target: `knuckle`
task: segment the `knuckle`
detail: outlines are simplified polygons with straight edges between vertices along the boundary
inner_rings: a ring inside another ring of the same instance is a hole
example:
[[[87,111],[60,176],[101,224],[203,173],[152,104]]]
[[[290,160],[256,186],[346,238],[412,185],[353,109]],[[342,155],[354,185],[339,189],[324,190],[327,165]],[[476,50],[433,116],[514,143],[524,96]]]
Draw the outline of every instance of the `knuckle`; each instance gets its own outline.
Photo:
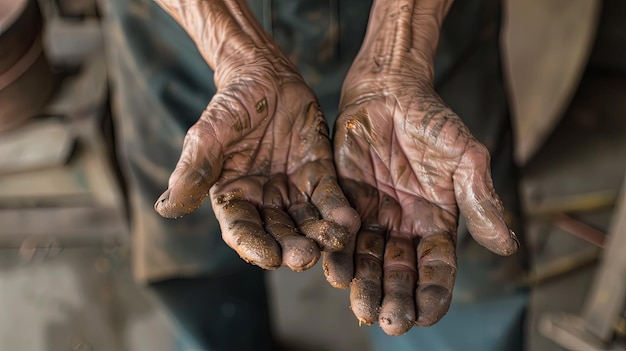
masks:
[[[209,121],[205,120],[204,115],[199,121],[189,128],[185,136],[184,142],[185,146],[192,146],[203,145],[209,142],[214,141],[220,142],[219,141],[212,125]]]
[[[490,155],[489,151],[485,145],[477,141],[475,146],[477,155],[478,155],[482,158],[487,159],[491,156]]]
[[[185,140],[184,141],[186,146],[191,143],[195,143],[196,141],[200,139],[200,134],[196,127],[194,126],[192,126],[187,132],[185,136]]]
[[[187,134],[186,132],[185,140],[189,142],[197,142],[203,139],[203,138],[206,133],[204,125],[204,123],[200,122],[198,122],[188,129]]]
[[[467,154],[470,162],[475,166],[483,165],[488,167],[490,163],[490,153],[486,146],[473,138],[468,145]]]

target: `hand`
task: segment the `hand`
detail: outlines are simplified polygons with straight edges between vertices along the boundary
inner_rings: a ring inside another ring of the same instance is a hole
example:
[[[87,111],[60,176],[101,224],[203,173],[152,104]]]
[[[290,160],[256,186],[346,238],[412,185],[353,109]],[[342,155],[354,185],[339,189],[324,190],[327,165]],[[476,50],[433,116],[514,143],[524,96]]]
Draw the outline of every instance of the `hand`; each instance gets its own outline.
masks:
[[[414,325],[429,326],[440,320],[449,308],[457,270],[455,248],[459,210],[466,220],[469,231],[480,244],[501,255],[510,255],[516,251],[518,244],[513,233],[505,224],[502,204],[493,188],[489,167],[489,157],[487,149],[473,138],[458,116],[444,105],[432,88],[419,79],[419,75],[403,76],[390,72],[373,75],[351,71],[344,87],[341,107],[335,133],[335,159],[342,188],[363,221],[355,243],[341,253],[332,253],[326,265],[330,280],[335,281],[349,268],[344,257],[354,250],[354,278],[351,284],[351,307],[360,323],[371,324],[379,320],[381,328],[389,335],[402,335]]]
[[[502,204],[493,188],[489,167],[489,156],[485,147],[475,140],[457,115],[444,105],[433,89],[433,62],[441,25],[453,1],[448,0],[376,0],[373,6],[365,40],[344,82],[339,115],[335,130],[335,159],[342,188],[361,217],[362,225],[356,239],[340,252],[328,253],[324,262],[327,279],[335,286],[351,286],[351,307],[360,323],[372,324],[377,321],[388,335],[399,335],[408,331],[413,325],[428,326],[440,320],[449,308],[457,270],[455,248],[459,210],[466,220],[469,231],[480,244],[501,255],[511,255],[519,247],[514,235],[505,224]]]
[[[169,180],[169,187],[155,204],[155,209],[164,217],[178,217],[197,209],[209,195],[215,214],[220,224],[224,241],[245,260],[266,269],[272,269],[285,265],[296,271],[308,269],[317,262],[321,250],[330,251],[339,250],[355,236],[360,224],[359,217],[349,205],[337,183],[327,125],[316,99],[294,67],[262,31],[243,3],[235,1],[179,2],[162,0],[162,4],[192,34],[208,62],[215,70],[215,79],[218,90],[199,120],[187,133],[180,159]]]

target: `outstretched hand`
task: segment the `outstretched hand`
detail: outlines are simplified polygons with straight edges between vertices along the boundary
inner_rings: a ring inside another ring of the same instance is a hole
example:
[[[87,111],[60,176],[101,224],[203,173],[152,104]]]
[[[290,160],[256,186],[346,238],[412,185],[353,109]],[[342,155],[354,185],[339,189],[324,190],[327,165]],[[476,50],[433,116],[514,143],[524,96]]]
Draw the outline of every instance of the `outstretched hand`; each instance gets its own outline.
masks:
[[[457,270],[455,248],[459,211],[465,217],[469,231],[480,244],[501,255],[510,255],[517,250],[518,244],[513,233],[505,224],[502,204],[493,188],[489,167],[489,155],[485,147],[474,139],[458,116],[444,105],[433,89],[417,79],[382,73],[372,77],[362,74],[349,76],[344,85],[342,103],[335,133],[335,158],[342,188],[362,219],[362,225],[355,242],[342,252],[332,253],[326,263],[327,278],[335,285],[347,285],[344,278],[351,269],[344,257],[354,255],[354,278],[351,283],[351,308],[361,323],[370,324],[377,322],[388,335],[404,334],[414,325],[429,326],[441,319],[449,308]]]
[[[351,287],[351,308],[361,323],[379,323],[388,335],[401,335],[414,325],[427,326],[439,321],[449,307],[457,270],[455,248],[459,213],[465,217],[470,232],[479,243],[500,255],[514,254],[519,243],[505,224],[502,205],[492,186],[487,149],[473,138],[458,116],[444,105],[432,88],[432,63],[442,21],[452,0],[382,0],[374,1],[366,38],[343,86],[340,115],[336,124],[333,161],[327,127],[314,95],[251,14],[243,0],[218,0],[195,2],[179,0],[157,0],[191,35],[209,65],[215,69],[218,91],[197,123],[188,131],[180,159],[170,179],[168,189],[154,206],[162,216],[177,217],[195,210],[209,195],[225,241],[246,260],[269,270],[284,264],[297,271],[311,267],[318,260],[321,248],[325,253],[324,271],[328,281],[335,287]],[[337,184],[336,166],[346,199]]]
[[[221,228],[224,241],[245,260],[266,269],[274,269],[284,264],[295,271],[307,270],[317,262],[321,251],[340,250],[352,240],[360,225],[359,217],[349,204],[338,186],[327,125],[315,97],[291,64],[279,53],[273,54],[269,45],[261,56],[250,41],[241,41],[240,54],[229,58],[228,65],[216,70],[217,92],[198,121],[187,133],[180,159],[169,180],[168,188],[155,204],[155,209],[164,217],[178,217],[196,210],[208,196]]]
[[[505,223],[502,203],[494,190],[490,173],[488,151],[470,133],[459,117],[443,103],[433,88],[433,63],[441,26],[452,0],[377,0],[373,5],[364,42],[344,82],[334,141],[334,153],[341,186],[349,200],[361,217],[362,225],[355,240],[339,252],[327,253],[324,264],[327,280],[336,286],[350,287],[351,307],[360,323],[371,324],[377,322],[388,335],[402,335],[414,326],[429,326],[440,320],[449,308],[457,272],[456,255],[456,236],[459,213],[466,219],[469,231],[479,243],[495,253],[508,256],[518,250],[517,240]]]

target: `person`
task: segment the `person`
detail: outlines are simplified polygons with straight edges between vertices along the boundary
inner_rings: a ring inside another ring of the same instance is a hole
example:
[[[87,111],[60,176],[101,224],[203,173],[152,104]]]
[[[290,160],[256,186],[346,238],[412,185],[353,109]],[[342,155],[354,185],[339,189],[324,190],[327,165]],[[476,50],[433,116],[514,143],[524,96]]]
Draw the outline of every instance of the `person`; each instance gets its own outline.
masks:
[[[500,350],[521,348],[525,292],[506,280],[508,270],[524,265],[518,258],[505,264],[468,243],[464,228],[457,233],[460,213],[467,229],[478,243],[499,255],[512,255],[520,244],[507,222],[518,227],[515,167],[512,158],[512,135],[502,80],[498,38],[501,7],[498,0],[474,0],[453,5],[451,0],[351,1],[278,0],[246,3],[242,0],[157,0],[159,7],[147,0],[105,2],[107,50],[111,64],[114,107],[119,118],[122,156],[129,181],[133,231],[134,269],[138,278],[148,283],[200,349],[273,349],[262,271],[243,261],[268,270],[286,266],[297,272],[311,267],[322,257],[325,276],[332,286],[350,289],[350,305],[359,323],[376,324],[373,343],[383,349],[402,349],[416,340],[426,349]],[[461,271],[455,290],[457,308],[434,327],[424,328],[441,320],[452,302],[457,270]],[[510,210],[506,212],[492,184],[489,151],[494,159],[495,185]],[[167,183],[167,189],[153,206],[160,215],[178,220],[161,219],[152,209],[152,202]],[[338,116],[335,123],[324,118]]]

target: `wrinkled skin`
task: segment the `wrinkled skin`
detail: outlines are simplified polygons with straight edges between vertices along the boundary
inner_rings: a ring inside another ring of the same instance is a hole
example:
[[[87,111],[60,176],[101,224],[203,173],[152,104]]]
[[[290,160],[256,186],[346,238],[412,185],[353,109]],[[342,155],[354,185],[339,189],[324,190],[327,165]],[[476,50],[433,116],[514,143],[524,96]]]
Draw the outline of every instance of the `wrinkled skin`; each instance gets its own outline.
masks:
[[[489,171],[489,160],[487,150],[472,137],[456,115],[441,102],[431,89],[421,88],[416,84],[414,89],[393,89],[345,106],[337,124],[335,152],[342,187],[362,218],[362,226],[357,238],[354,254],[354,279],[351,284],[351,306],[360,322],[370,324],[379,321],[384,331],[391,335],[403,334],[415,324],[426,327],[438,321],[448,309],[457,270],[455,250],[459,208],[467,220],[470,231],[478,242],[495,252],[504,255],[511,255],[517,248],[504,221],[502,205],[493,189]],[[339,264],[329,270],[338,271],[349,269]]]
[[[375,37],[365,44],[344,82],[340,112],[335,129],[334,152],[341,185],[349,200],[361,217],[362,225],[355,241],[342,252],[329,253],[324,265],[327,278],[333,285],[343,287],[348,285],[347,277],[355,277],[350,283],[351,308],[361,323],[370,324],[377,322],[388,335],[402,335],[414,325],[429,326],[440,320],[449,308],[457,269],[455,249],[459,211],[466,218],[469,231],[480,244],[501,255],[510,255],[517,250],[518,245],[514,235],[505,224],[502,204],[493,188],[489,167],[489,155],[485,147],[472,136],[459,117],[442,102],[432,87],[432,63],[418,55],[411,55],[411,48],[397,48],[405,42],[391,39],[405,34],[385,31],[397,28],[383,23],[381,30],[374,32]],[[403,15],[401,10],[394,9],[391,15],[397,18]]]
[[[297,271],[309,268],[317,262],[321,248],[324,252],[324,273],[333,287],[351,287],[351,308],[361,323],[378,323],[388,335],[402,335],[414,325],[427,326],[439,321],[448,309],[457,272],[455,246],[459,212],[464,217],[475,240],[498,254],[509,255],[517,250],[517,241],[504,222],[503,207],[492,186],[487,149],[475,140],[461,121],[439,98],[432,87],[432,62],[441,23],[452,1],[448,0],[375,0],[365,42],[344,83],[339,116],[335,130],[334,158],[344,196],[338,185],[327,128],[316,99],[296,71],[239,0],[208,0],[201,2],[158,0],[191,34],[210,66],[215,69],[218,91],[197,124],[187,134],[181,158],[169,181],[169,188],[156,203],[156,211],[167,217],[176,217],[195,210],[209,194],[225,240],[243,259],[270,270],[284,264]]]
[[[187,132],[180,159],[169,180],[168,190],[156,201],[155,208],[162,216],[174,218],[194,211],[209,195],[225,242],[245,260],[266,269],[274,269],[284,264],[296,272],[312,267],[320,257],[320,250],[336,251],[352,240],[361,222],[338,186],[327,125],[316,98],[292,65],[263,33],[257,29],[253,17],[235,1],[211,1],[195,3],[164,1],[165,6],[194,37],[204,38],[204,16],[215,16],[210,39],[198,45],[203,53],[223,53],[224,59],[204,54],[209,64],[215,69],[218,91],[196,124]],[[175,12],[183,6],[200,6],[193,12]],[[225,45],[215,44],[221,39],[229,39]],[[239,26],[247,20],[246,31]],[[231,46],[236,54],[227,53]]]

